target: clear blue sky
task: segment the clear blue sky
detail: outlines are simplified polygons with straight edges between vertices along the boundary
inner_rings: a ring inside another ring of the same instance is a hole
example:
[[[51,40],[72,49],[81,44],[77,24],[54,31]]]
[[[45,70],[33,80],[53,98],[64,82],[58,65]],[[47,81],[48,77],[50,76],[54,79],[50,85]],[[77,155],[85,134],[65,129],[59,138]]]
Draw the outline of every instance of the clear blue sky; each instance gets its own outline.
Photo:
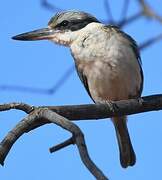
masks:
[[[11,36],[38,28],[46,26],[49,19],[53,13],[40,7],[39,0],[35,1],[32,0],[24,1],[19,0],[13,1],[6,0],[1,2],[0,11],[1,22],[0,20],[0,35],[1,39],[0,52],[1,65],[0,76],[0,85],[19,85],[33,87],[46,88],[51,87],[73,62],[68,48],[59,46],[46,41],[38,42],[18,42],[11,40]],[[162,134],[162,111],[133,115],[129,117],[129,129],[131,137],[137,157],[137,162],[134,167],[126,169],[122,169],[119,162],[118,151],[114,129],[112,124],[109,120],[93,121],[83,121],[77,123],[81,128],[85,134],[85,136],[90,155],[96,163],[110,179],[115,180],[122,179],[127,180],[148,179],[162,179],[161,169],[162,155],[161,156],[162,148],[161,140]],[[61,142],[69,137],[69,133],[54,125],[47,125],[22,136],[13,147],[5,162],[5,166],[0,168],[0,179],[7,180],[12,179],[19,180],[36,179],[34,180],[55,179],[65,180],[63,179],[93,180],[93,177],[84,166],[81,161],[75,146],[71,146],[53,154],[48,153],[48,148],[53,145]],[[92,103],[75,72],[58,92],[54,96],[27,93],[4,91],[0,91],[0,103],[11,102],[25,102],[34,105],[54,105],[77,104]],[[145,80],[144,85],[143,95],[157,94],[162,92],[162,68],[161,53],[162,41],[141,52]],[[123,29],[135,38],[138,43],[142,42],[150,37],[162,32],[162,25],[154,21],[150,21],[147,19],[143,18]],[[105,19],[107,18],[102,1],[98,1],[88,0],[84,1],[80,0],[76,1],[54,0],[55,5],[65,9],[76,9],[90,12],[100,19]],[[24,117],[24,113],[18,111],[0,112],[0,138],[3,139],[7,132],[12,128]],[[111,1],[112,10],[115,18],[120,18],[120,6],[123,1]],[[128,16],[136,12],[138,5],[132,0],[128,14]],[[155,9],[160,12],[162,6],[162,2],[157,0],[153,1],[150,0]]]

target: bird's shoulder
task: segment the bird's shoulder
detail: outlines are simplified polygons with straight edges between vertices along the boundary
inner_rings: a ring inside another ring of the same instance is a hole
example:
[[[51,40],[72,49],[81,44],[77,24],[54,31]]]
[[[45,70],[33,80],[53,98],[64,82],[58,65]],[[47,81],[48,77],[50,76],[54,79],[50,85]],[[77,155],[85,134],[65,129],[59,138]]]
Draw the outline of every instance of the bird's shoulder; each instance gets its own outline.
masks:
[[[104,25],[103,28],[104,30],[111,34],[119,34],[119,36],[123,37],[125,39],[130,43],[128,44],[132,47],[134,54],[135,52],[135,55],[138,60],[140,64],[142,64],[139,50],[137,43],[130,35],[121,30],[118,26],[114,25]]]

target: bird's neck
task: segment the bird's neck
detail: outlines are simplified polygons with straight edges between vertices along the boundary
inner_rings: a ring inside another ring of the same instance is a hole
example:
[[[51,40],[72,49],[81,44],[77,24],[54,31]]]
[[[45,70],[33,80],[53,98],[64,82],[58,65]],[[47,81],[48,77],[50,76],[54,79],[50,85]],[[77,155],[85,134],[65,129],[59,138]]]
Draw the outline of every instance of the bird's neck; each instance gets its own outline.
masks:
[[[102,56],[101,54],[104,48],[102,49],[97,47],[100,42],[101,45],[100,38],[104,40],[104,36],[105,38],[102,28],[103,24],[99,23],[91,23],[88,25],[80,31],[77,37],[70,45],[71,52],[76,62],[77,61],[79,60],[84,61],[92,61],[97,58],[97,56]],[[104,44],[103,45],[104,47]],[[95,58],[94,57],[95,55]]]

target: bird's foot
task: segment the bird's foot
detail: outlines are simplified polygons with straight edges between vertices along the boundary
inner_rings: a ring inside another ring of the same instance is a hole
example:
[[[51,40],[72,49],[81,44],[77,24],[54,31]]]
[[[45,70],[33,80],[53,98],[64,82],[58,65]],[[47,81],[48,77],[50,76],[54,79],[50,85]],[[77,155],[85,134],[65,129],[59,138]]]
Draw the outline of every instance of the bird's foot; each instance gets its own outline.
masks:
[[[137,99],[140,105],[142,106],[144,102],[144,100],[140,97]]]
[[[101,104],[105,104],[108,108],[108,110],[114,113],[117,108],[116,103],[115,105],[114,101],[108,100],[104,100],[101,102],[98,103]]]

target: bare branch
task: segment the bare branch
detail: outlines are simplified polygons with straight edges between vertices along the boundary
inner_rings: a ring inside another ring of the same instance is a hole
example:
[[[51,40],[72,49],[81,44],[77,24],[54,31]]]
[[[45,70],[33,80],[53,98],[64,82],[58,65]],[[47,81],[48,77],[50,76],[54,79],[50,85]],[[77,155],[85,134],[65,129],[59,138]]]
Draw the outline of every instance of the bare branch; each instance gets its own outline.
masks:
[[[160,22],[161,24],[162,22],[162,17],[155,12],[144,0],[138,0],[142,8],[142,10],[137,13],[136,14],[129,17],[125,19],[120,20],[117,24],[120,28],[126,25],[128,25],[138,19],[144,16],[145,16],[151,19],[154,19]]]
[[[138,99],[133,99],[117,101],[113,102],[113,107],[117,107],[113,109],[111,108],[105,104],[94,104],[76,105],[56,106],[42,106],[36,108],[47,108],[73,121],[84,120],[94,120],[108,118],[115,116],[128,115],[134,114],[151,111],[160,110],[162,109],[162,95],[158,94],[160,95],[154,95],[142,97]],[[42,119],[29,124],[31,125],[26,127],[25,128],[24,132],[28,132],[32,130],[45,124],[50,123],[47,119]],[[1,108],[3,105],[0,106]]]
[[[114,19],[112,14],[111,9],[109,2],[109,0],[104,0],[104,7],[108,17],[108,20],[110,24],[114,24]]]
[[[68,146],[72,144],[75,144],[75,141],[73,135],[72,137],[62,143],[59,144],[54,146],[49,149],[50,153],[56,152],[57,151]]]
[[[158,95],[145,96],[137,99],[133,99],[116,101],[112,102],[114,108],[107,106],[107,104],[96,104],[78,105],[58,106],[41,106],[41,108],[48,108],[53,111],[71,120],[90,120],[108,118],[115,116],[128,115],[158,110],[162,110],[162,94],[158,94]]]
[[[55,106],[44,106],[36,107],[27,105],[33,110],[39,108],[47,108],[71,120],[82,120],[89,119],[87,120],[94,119],[98,119],[109,118],[115,116],[128,115],[146,112],[150,111],[161,110],[162,108],[162,94],[156,94],[158,95],[145,96],[137,99],[133,99],[116,101],[112,102],[114,109],[110,108],[105,104],[95,104],[75,105]],[[17,109],[21,110],[25,112],[27,111],[23,109],[22,110],[21,103],[10,103],[6,104],[0,105],[0,111],[4,111],[9,110],[9,108],[3,108],[3,106],[5,107],[10,106],[10,109]],[[12,108],[12,104],[17,104],[16,108],[13,106]]]
[[[27,113],[28,114],[35,109],[34,106],[31,106],[27,104],[23,103],[8,103],[10,104],[6,104],[0,105],[0,111],[5,111],[13,109],[21,110]]]
[[[76,144],[80,154],[81,159],[84,164],[94,176],[97,179],[102,180],[106,180],[108,179],[102,172],[93,162],[90,158],[88,152],[85,142],[83,133],[82,132],[78,126],[71,122],[67,119],[62,116],[53,112],[49,110],[44,110],[43,108],[40,112],[40,119],[47,119],[53,123],[59,126],[72,133],[75,140],[75,144]]]
[[[62,11],[64,10],[60,8],[55,6],[55,5],[52,4],[47,1],[49,0],[40,0],[41,6],[49,11],[56,12]]]
[[[160,95],[155,95],[143,97],[136,99],[123,100],[114,102],[112,102],[113,106],[111,108],[106,104],[77,105],[63,106],[48,106],[35,107],[21,103],[12,103],[0,105],[0,111],[6,111],[10,109],[18,109],[30,114],[16,125],[16,127],[10,131],[0,144],[0,162],[3,166],[5,159],[11,148],[18,138],[23,135],[23,134],[43,125],[49,123],[53,123],[71,132],[73,136],[72,135],[73,141],[71,139],[64,142],[54,147],[54,150],[58,150],[71,144],[74,143],[77,145],[81,158],[83,162],[92,174],[96,177],[103,177],[103,179],[107,179],[103,174],[90,159],[88,153],[84,139],[83,133],[81,131],[78,126],[77,126],[69,120],[99,119],[116,116],[127,115],[145,112],[158,110],[162,110],[162,94]]]
[[[74,71],[74,65],[71,65],[56,82],[53,87],[45,89],[43,88],[38,88],[22,86],[14,85],[0,85],[0,90],[3,91],[13,91],[27,93],[43,94],[50,95],[55,94],[63,85],[69,78],[72,74]]]
[[[0,162],[3,166],[4,162],[4,161],[8,153],[12,146],[16,141],[25,131],[33,122],[38,121],[41,119],[45,119],[52,123],[53,123],[72,133],[73,137],[76,140],[74,141],[77,146],[81,159],[84,164],[88,169],[94,176],[97,179],[106,180],[108,179],[103,173],[94,163],[89,156],[87,148],[85,143],[84,136],[82,132],[79,127],[72,122],[56,113],[46,108],[40,108],[38,109],[37,109],[30,114],[19,123],[17,125],[12,131],[10,131],[0,144]]]
[[[149,5],[148,2],[147,4],[145,0],[138,0],[138,1],[140,4],[143,10],[143,15],[151,19],[154,19],[161,23],[162,23],[162,17],[155,12]]]
[[[145,49],[149,47],[158,41],[160,41],[162,38],[162,34],[160,34],[156,36],[147,40],[139,45],[139,49],[141,50]]]
[[[49,89],[49,93],[52,94],[56,93],[60,88],[62,85],[62,83],[63,85],[65,81],[67,81],[74,71],[75,69],[74,65],[72,65],[69,67],[68,68],[65,72],[61,77],[59,80],[58,78],[58,80],[53,87]]]
[[[125,20],[127,15],[128,9],[130,2],[130,0],[124,0],[123,7],[121,13],[121,19],[120,17],[121,21],[124,21]]]
[[[0,85],[0,90],[3,91],[13,91],[27,93],[43,94],[48,94],[46,95],[50,94],[51,87],[50,89],[37,88],[24,86],[18,85]]]
[[[121,28],[125,26],[126,25],[128,25],[133,22],[137,20],[142,17],[143,13],[142,11],[139,12],[123,20],[120,20],[117,24],[117,26]]]

